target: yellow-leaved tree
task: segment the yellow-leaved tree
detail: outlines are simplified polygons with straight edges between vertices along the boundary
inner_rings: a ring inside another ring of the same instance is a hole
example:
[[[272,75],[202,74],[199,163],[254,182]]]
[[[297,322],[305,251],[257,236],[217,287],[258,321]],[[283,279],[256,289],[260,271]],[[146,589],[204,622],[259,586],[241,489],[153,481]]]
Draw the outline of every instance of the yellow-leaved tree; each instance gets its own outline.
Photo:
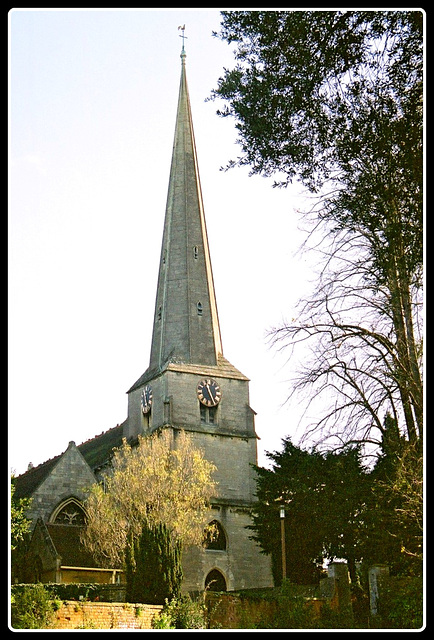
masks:
[[[126,548],[141,536],[143,523],[153,526],[161,524],[168,528],[174,541],[184,546],[203,544],[206,514],[211,496],[216,494],[216,484],[211,477],[216,467],[204,457],[203,452],[195,446],[191,437],[183,431],[163,430],[147,436],[139,436],[137,446],[131,446],[124,438],[122,446],[114,450],[110,470],[105,474],[103,483],[92,485],[85,506],[87,514],[87,526],[82,534],[82,541],[102,566],[125,566]]]

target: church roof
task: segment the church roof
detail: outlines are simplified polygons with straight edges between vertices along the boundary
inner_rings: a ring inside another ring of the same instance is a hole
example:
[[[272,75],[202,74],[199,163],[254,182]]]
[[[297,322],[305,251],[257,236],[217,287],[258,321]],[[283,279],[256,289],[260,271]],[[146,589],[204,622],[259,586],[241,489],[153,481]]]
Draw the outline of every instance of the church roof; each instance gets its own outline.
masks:
[[[110,457],[113,448],[118,447],[122,444],[123,432],[123,425],[121,424],[98,435],[93,438],[86,441],[77,447],[93,471],[103,465]],[[40,485],[48,476],[63,454],[54,457],[18,476],[14,480],[15,489],[14,498],[19,499],[25,497],[30,497]]]
[[[94,470],[103,465],[110,458],[112,450],[117,447],[121,446],[123,435],[123,424],[121,424],[104,432],[97,436],[82,443],[78,448],[88,464]]]
[[[80,540],[80,534],[84,527],[79,526],[47,523],[45,526],[50,537],[56,552],[61,559],[62,566],[85,567],[92,568],[100,566],[92,555],[84,546]]]
[[[211,365],[195,364],[179,362],[169,362],[160,369],[149,367],[132,386],[128,391],[129,393],[142,386],[148,381],[153,379],[165,371],[173,371],[196,374],[200,376],[221,377],[237,379],[248,381],[250,380],[228,361],[225,357],[220,354],[217,359],[217,363],[215,366]]]
[[[26,472],[14,478],[13,482],[15,487],[14,498],[19,499],[26,497],[30,497],[37,488],[46,478],[62,456],[58,455],[37,466],[30,469]]]

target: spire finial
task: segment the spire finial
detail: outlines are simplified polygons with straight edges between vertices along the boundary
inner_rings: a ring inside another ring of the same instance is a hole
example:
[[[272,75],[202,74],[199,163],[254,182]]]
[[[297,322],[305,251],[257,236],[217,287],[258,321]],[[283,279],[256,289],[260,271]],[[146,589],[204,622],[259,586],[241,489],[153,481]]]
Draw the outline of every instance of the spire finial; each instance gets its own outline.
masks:
[[[182,41],[182,45],[181,58],[185,58],[186,56],[184,45],[184,42],[186,38],[185,33],[185,24],[181,26],[178,26],[178,30],[182,30],[182,34],[178,37],[181,37],[183,42]]]

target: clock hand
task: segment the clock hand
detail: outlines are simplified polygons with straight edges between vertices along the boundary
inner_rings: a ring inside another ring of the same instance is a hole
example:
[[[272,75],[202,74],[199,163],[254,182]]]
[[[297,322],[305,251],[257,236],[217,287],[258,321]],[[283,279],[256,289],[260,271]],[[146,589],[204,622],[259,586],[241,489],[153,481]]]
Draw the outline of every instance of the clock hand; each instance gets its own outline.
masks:
[[[206,387],[207,387],[210,399],[214,404],[215,400],[215,399],[211,391],[209,384],[207,382]]]

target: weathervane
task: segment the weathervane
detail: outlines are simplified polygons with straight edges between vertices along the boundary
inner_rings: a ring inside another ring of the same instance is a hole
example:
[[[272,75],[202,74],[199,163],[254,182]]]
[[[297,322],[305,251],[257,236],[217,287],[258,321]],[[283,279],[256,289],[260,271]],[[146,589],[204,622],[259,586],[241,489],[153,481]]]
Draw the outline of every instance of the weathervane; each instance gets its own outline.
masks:
[[[185,54],[184,43],[185,37],[186,39],[185,32],[185,24],[182,26],[178,26],[178,30],[181,30],[182,32],[182,34],[178,37],[181,37],[183,41],[181,56],[183,54]]]

